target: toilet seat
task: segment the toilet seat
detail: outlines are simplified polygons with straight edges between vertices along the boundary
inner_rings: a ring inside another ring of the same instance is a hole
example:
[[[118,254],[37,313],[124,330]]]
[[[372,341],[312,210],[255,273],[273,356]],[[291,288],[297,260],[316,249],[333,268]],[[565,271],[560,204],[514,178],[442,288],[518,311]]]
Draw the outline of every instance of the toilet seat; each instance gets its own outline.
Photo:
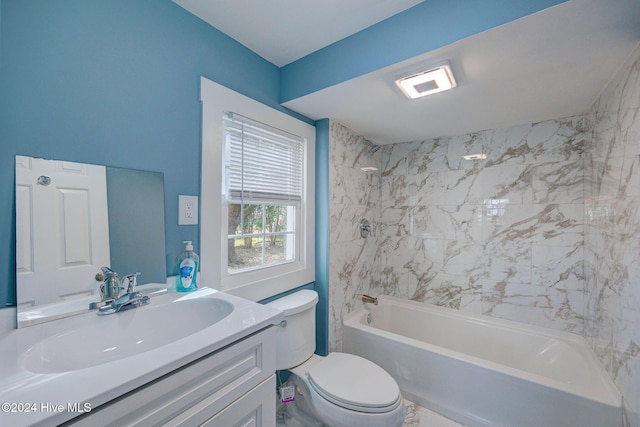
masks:
[[[308,383],[321,397],[336,405],[349,410],[366,413],[382,413],[392,411],[402,405],[402,400],[399,388],[394,379],[384,370],[369,360],[351,354],[341,353],[331,353],[320,362],[311,367],[307,373]]]

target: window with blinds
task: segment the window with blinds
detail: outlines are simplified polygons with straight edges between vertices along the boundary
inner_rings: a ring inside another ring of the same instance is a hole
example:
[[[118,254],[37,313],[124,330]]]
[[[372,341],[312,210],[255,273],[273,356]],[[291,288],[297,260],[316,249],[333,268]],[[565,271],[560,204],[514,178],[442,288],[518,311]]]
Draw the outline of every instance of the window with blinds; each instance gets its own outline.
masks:
[[[226,187],[227,197],[231,200],[273,202],[287,203],[292,201],[299,202],[302,198],[303,174],[303,138],[255,121],[234,113],[226,113],[224,117],[226,168]]]
[[[296,233],[301,201],[303,200],[303,174],[304,142],[303,138],[255,121],[235,113],[226,112],[223,117],[225,149],[225,192],[228,204],[228,273],[235,273],[295,261],[298,256]]]

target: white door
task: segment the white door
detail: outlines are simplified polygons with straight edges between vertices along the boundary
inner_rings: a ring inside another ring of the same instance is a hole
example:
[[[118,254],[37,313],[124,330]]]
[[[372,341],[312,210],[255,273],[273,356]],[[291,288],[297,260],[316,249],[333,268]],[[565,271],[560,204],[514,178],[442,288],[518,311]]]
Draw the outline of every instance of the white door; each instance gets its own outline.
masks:
[[[62,161],[16,156],[16,260],[18,304],[24,307],[44,304],[97,293],[99,284],[94,277],[102,266],[110,266],[108,216],[105,167]]]

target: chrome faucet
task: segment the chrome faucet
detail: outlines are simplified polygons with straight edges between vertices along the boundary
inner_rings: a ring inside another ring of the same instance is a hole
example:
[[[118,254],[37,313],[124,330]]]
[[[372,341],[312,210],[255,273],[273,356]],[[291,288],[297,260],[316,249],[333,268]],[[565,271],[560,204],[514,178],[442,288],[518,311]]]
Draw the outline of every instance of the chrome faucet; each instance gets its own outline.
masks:
[[[108,267],[104,266],[100,270],[95,276],[95,281],[101,282],[99,288],[101,300],[97,302],[92,302],[88,305],[90,310],[102,307],[112,302],[120,296],[121,288],[121,283],[118,274]]]
[[[114,271],[107,267],[102,267],[103,283],[100,288],[102,299],[101,303],[92,308],[98,308],[97,315],[102,315],[114,313],[147,304],[149,303],[149,297],[135,290],[137,283],[137,277],[142,273],[138,272],[127,275],[120,281],[119,276]]]

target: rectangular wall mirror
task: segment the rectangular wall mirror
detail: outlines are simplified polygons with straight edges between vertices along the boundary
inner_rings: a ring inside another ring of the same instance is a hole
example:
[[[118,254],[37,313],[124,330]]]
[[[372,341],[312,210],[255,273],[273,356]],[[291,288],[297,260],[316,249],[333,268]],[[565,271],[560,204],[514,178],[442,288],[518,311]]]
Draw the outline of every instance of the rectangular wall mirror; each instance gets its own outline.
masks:
[[[92,302],[100,301],[99,287],[101,283],[96,277],[102,266],[107,266],[121,275],[137,272],[141,273],[137,281],[140,285],[155,283],[166,287],[164,192],[164,177],[161,173],[23,156],[16,156],[15,168],[16,192],[16,271],[18,328],[85,312]]]

